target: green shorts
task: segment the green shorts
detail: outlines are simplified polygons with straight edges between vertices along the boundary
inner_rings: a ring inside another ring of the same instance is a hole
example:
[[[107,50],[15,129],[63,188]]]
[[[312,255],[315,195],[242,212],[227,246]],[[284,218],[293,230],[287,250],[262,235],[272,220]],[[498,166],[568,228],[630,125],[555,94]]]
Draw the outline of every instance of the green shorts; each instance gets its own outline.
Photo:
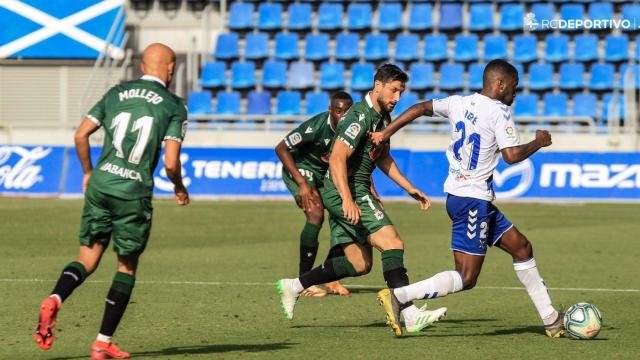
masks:
[[[294,198],[298,206],[301,207],[301,199],[299,193],[299,187],[297,183],[290,173],[283,169],[283,181],[287,187]],[[301,168],[297,170],[299,170],[303,177],[310,186],[314,188],[318,189],[322,183],[323,179],[318,177],[318,175],[306,169]]]
[[[375,232],[384,226],[393,224],[391,220],[371,193],[369,189],[360,189],[356,188],[352,195],[361,211],[361,215],[359,223],[354,225],[344,217],[342,205],[342,200],[336,188],[332,185],[325,185],[320,193],[324,204],[330,215],[329,221],[331,232],[331,247],[341,244],[345,244],[353,242],[361,244],[366,244],[369,235]]]
[[[111,196],[89,188],[85,194],[85,203],[81,220],[79,240],[82,245],[89,245],[94,242],[99,242],[107,246],[112,238],[114,251],[119,255],[127,255],[135,253],[141,253],[145,248],[150,234],[153,210],[150,198],[145,198],[126,200]]]

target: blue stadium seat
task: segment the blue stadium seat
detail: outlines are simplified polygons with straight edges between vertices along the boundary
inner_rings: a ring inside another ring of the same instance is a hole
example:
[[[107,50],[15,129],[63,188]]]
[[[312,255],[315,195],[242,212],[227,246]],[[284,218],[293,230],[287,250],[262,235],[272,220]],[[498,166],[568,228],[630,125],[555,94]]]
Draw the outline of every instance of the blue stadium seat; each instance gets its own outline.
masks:
[[[301,97],[300,92],[296,91],[282,91],[277,94],[276,114],[281,115],[294,115],[301,114]]]
[[[561,89],[580,89],[584,87],[584,79],[583,81],[585,70],[583,63],[564,63],[560,65],[559,76],[559,85]]]
[[[372,11],[370,3],[350,3],[347,11],[348,15],[347,24],[347,28],[350,30],[363,30],[371,28],[372,15]]]
[[[215,48],[214,55],[217,59],[223,59],[225,60],[238,58],[239,52],[238,41],[239,43],[239,37],[237,33],[224,33],[219,35],[217,39]]]
[[[369,63],[357,63],[352,65],[351,72],[351,89],[358,91],[370,90],[373,85],[373,80],[375,69],[373,64]]]
[[[569,51],[569,37],[564,34],[555,34],[546,36],[544,43],[545,43],[545,61],[554,62],[559,62],[566,61],[569,57],[568,53]]]
[[[318,29],[325,31],[330,31],[337,30],[342,28],[343,14],[343,9],[342,5],[334,3],[322,3],[319,7],[317,13],[318,18],[317,23]]]
[[[519,34],[514,37],[514,47],[513,52],[512,59],[517,62],[525,63],[533,61],[537,59],[537,38],[533,35],[529,35]]]
[[[589,116],[593,118],[597,118],[597,96],[592,93],[577,93],[573,98],[573,105],[572,116]]]
[[[548,116],[568,116],[568,99],[566,93],[546,93],[543,98],[543,104],[544,108],[543,111],[543,115]]]
[[[423,56],[424,60],[431,61],[438,61],[446,59],[448,57],[447,40],[447,36],[444,34],[432,34],[425,36],[424,52]]]
[[[523,78],[525,74],[523,65],[520,63],[510,63],[516,68],[519,78],[519,83],[522,84],[523,82]]]
[[[425,31],[431,29],[433,25],[433,20],[432,16],[433,12],[433,7],[431,3],[422,3],[412,2],[410,6],[409,21],[408,26],[409,30],[414,31]]]
[[[304,89],[309,88],[314,86],[314,68],[312,62],[292,62],[290,66],[288,73],[288,77],[287,86],[294,89]]]
[[[355,33],[341,33],[336,36],[335,54],[335,58],[339,60],[354,60],[359,58],[359,36]]]
[[[240,109],[241,97],[238,92],[220,92],[216,95],[217,101],[217,105],[215,111],[216,114],[240,114]]]
[[[387,34],[367,34],[365,37],[364,60],[373,61],[385,59],[389,57],[389,40]]]
[[[542,29],[542,25],[545,21],[549,22],[554,20],[555,14],[555,9],[553,4],[549,3],[534,3],[531,7],[530,11],[535,15],[535,19],[540,26],[537,27],[538,30],[543,30],[548,31],[552,30],[548,27]]]
[[[343,63],[339,62],[324,62],[320,67],[320,88],[327,90],[333,90],[340,89],[344,88],[345,67]]]
[[[258,114],[263,115],[271,113],[271,96],[268,92],[262,91],[251,91],[247,96],[247,114]]]
[[[285,60],[290,60],[295,59],[299,57],[298,48],[298,35],[293,33],[278,33],[275,37],[275,58]]]
[[[454,60],[462,62],[478,60],[478,36],[474,34],[464,35],[460,34],[455,36]]]
[[[525,116],[529,117],[538,115],[538,102],[539,98],[537,94],[529,93],[531,94],[517,94],[514,105],[514,116]]]
[[[379,15],[378,26],[378,30],[383,31],[396,31],[402,27],[402,13],[403,11],[401,3],[390,3],[384,2],[379,5],[378,10]]]
[[[560,16],[561,20],[584,20],[584,6],[581,4],[571,3],[566,4],[562,4],[560,8]],[[567,30],[579,30],[578,26],[573,28],[567,28]]]
[[[282,17],[283,11],[281,3],[260,3],[258,10],[258,28],[261,30],[278,30],[282,28]]]
[[[418,48],[419,40],[418,36],[415,34],[401,34],[396,37],[396,47],[394,59],[400,61],[413,61],[419,58]]]
[[[320,33],[316,34],[311,33],[306,36],[305,43],[305,57],[307,60],[316,61],[328,59],[329,55],[329,38],[328,34],[324,33]]]
[[[627,3],[622,6],[621,15],[622,20],[628,20],[632,24],[636,24],[637,27],[640,22],[640,4],[636,3]],[[624,29],[631,31],[638,30],[636,29]]]
[[[430,63],[411,63],[409,71],[409,88],[413,90],[424,90],[428,88],[432,88],[434,81],[434,68],[433,64],[429,62]]]
[[[535,63],[530,66],[529,71],[529,78],[528,87],[533,90],[543,90],[548,89],[553,87],[553,65],[549,63]]]
[[[419,102],[418,94],[411,92],[406,92],[401,95],[399,100],[391,114],[393,118],[394,117],[399,115],[403,113],[407,109],[413,105]]]
[[[229,20],[228,27],[232,30],[245,30],[253,28],[253,21],[254,5],[250,3],[240,2],[235,2],[231,4],[229,15]]]
[[[633,73],[632,78],[636,77],[635,78],[635,87],[636,89],[640,89],[640,72],[638,66],[634,64],[623,63],[620,69],[619,78],[616,88],[620,90],[624,88],[623,83],[624,85],[626,71],[627,72],[630,68]]]
[[[468,26],[469,30],[474,31],[482,31],[489,30],[494,28],[493,19],[493,8],[491,3],[473,3],[470,5],[469,18],[469,22]]]
[[[598,2],[589,4],[588,17],[591,20],[609,20],[614,19],[614,11],[613,4],[608,2]]]
[[[508,3],[500,6],[500,20],[499,29],[503,31],[510,31],[521,30],[523,29],[524,7],[521,3]],[[488,15],[492,16],[493,14]]]
[[[362,101],[364,98],[364,93],[359,91],[352,91],[350,94],[353,100],[353,104],[355,104]]]
[[[308,92],[305,97],[306,103],[306,109],[305,113],[309,115],[313,115],[327,111],[330,103],[329,95],[325,92]]]
[[[200,85],[204,87],[210,88],[221,87],[225,85],[226,81],[225,70],[226,72],[226,66],[224,62],[216,61],[212,62],[207,62],[202,69],[200,79]]]
[[[262,70],[262,86],[266,88],[280,88],[285,86],[287,69],[286,68],[286,63],[283,61],[279,61],[269,60],[264,62]]]
[[[597,35],[593,34],[578,34],[574,39],[574,60],[584,62],[588,62],[596,60],[598,57],[598,39]]]
[[[441,3],[440,12],[440,17],[439,30],[453,30],[462,28],[462,4],[458,3]]]
[[[256,82],[255,75],[255,65],[253,62],[243,61],[234,61],[231,66],[231,86],[235,89],[244,89],[254,87]]]
[[[264,33],[249,33],[246,37],[245,48],[244,53],[244,57],[251,60],[256,59],[263,59],[268,57],[269,55],[268,34]]]
[[[629,40],[627,36],[623,34],[621,35],[609,35],[606,37],[605,52],[604,59],[609,62],[614,62],[625,61],[629,58],[628,54],[629,48]]]
[[[441,99],[445,98],[449,96],[447,93],[440,92],[436,93],[437,92],[433,92],[429,93],[426,93],[424,99],[422,100],[427,101],[435,99]]]
[[[440,68],[440,88],[442,89],[449,90],[460,89],[464,87],[464,65],[457,63],[443,63]]]
[[[506,35],[502,34],[484,36],[484,52],[483,59],[487,60],[498,59],[503,59],[507,58],[507,52],[508,40]]]
[[[288,29],[293,30],[303,30],[310,29],[312,25],[312,11],[311,4],[307,3],[294,3],[288,6]]]
[[[468,69],[469,79],[468,86],[470,90],[478,90],[482,88],[483,82],[483,74],[486,64],[484,63],[471,63]]]
[[[608,90],[613,88],[614,84],[614,65],[607,63],[596,63],[591,66],[590,73],[590,77],[589,88],[593,90]]]
[[[212,113],[212,97],[210,91],[193,91],[189,93],[187,101],[189,114],[208,114]]]
[[[624,105],[623,96],[620,94],[608,93],[603,96],[602,105],[602,114],[601,118],[604,122],[608,121],[609,113],[614,105],[612,102],[616,100],[619,112],[616,117],[623,118],[624,116]]]

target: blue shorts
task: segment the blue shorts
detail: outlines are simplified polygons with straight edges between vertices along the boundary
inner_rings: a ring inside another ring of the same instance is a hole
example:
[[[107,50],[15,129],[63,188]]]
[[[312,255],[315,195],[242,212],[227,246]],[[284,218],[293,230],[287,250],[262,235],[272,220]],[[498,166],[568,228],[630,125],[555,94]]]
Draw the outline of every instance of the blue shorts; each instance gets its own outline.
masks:
[[[484,256],[487,251],[487,247],[495,245],[501,238],[503,234],[514,225],[489,201],[466,197],[460,197],[450,194],[447,196],[446,205],[447,212],[452,222],[452,235],[451,248],[452,250],[474,255]]]

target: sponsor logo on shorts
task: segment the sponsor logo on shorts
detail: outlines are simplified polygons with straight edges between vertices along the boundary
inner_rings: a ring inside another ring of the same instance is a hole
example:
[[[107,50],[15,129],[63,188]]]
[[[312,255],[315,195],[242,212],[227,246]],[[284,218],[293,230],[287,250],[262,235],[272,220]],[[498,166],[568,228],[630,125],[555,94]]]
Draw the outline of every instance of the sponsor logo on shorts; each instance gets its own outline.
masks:
[[[296,132],[288,136],[291,146],[292,146],[296,145],[302,141],[302,137],[300,133]]]
[[[355,140],[355,139],[360,132],[361,130],[361,126],[357,123],[352,123],[347,129],[345,132],[345,135],[353,140]]]
[[[377,209],[374,211],[374,215],[377,220],[382,220],[384,218],[384,214],[381,210]]]

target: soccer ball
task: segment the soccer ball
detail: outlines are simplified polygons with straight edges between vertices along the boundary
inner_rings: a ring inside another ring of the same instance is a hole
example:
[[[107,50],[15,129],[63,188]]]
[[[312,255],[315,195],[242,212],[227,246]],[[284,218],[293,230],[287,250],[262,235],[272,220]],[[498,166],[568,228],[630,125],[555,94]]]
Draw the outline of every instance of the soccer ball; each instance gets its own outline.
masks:
[[[570,336],[576,339],[591,339],[596,337],[600,331],[602,324],[602,316],[599,310],[594,305],[587,303],[578,303],[573,305],[565,312],[564,319],[565,328]]]

